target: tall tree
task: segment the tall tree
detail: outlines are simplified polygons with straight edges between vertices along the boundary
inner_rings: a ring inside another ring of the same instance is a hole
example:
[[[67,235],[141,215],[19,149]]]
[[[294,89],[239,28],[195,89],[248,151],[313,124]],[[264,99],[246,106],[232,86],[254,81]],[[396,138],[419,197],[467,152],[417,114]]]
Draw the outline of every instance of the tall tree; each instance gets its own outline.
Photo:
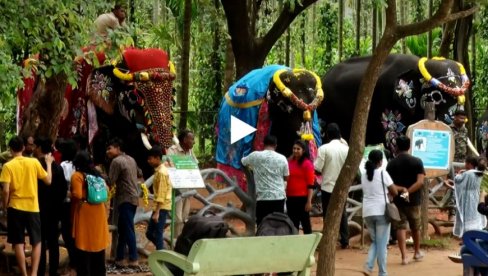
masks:
[[[357,97],[357,101],[353,117],[356,118],[353,122],[349,144],[350,146],[348,155],[335,185],[325,220],[327,224],[323,231],[323,238],[319,250],[319,259],[317,269],[317,275],[334,275],[335,269],[335,253],[336,243],[330,241],[335,241],[338,235],[339,225],[342,211],[347,198],[349,187],[355,177],[364,149],[366,128],[370,106],[373,94],[374,88],[379,77],[383,64],[391,50],[397,41],[409,35],[414,35],[426,32],[438,25],[466,16],[475,12],[476,8],[454,14],[450,12],[454,0],[444,0],[434,15],[426,20],[416,23],[405,25],[399,25],[397,22],[396,0],[387,0],[386,25],[382,36],[375,50],[361,82]]]
[[[263,66],[266,57],[275,43],[283,34],[296,17],[299,14],[312,4],[319,0],[307,0],[297,1],[293,0],[283,1],[282,7],[278,17],[270,29],[262,37],[258,37],[256,28],[257,24],[259,10],[263,1],[259,0],[221,0],[226,16],[228,27],[228,32],[231,38],[232,46],[236,63],[236,77],[239,78],[251,70]]]
[[[191,36],[191,29],[192,7],[192,0],[185,0],[184,3],[183,26],[183,35],[181,67],[181,80],[180,103],[179,101],[181,115],[180,113],[179,129],[184,129],[187,127],[188,115],[188,107],[189,85],[189,68],[190,58]]]
[[[361,28],[361,0],[356,0],[356,22],[355,43],[355,47],[356,55],[359,55],[360,53],[360,46]]]
[[[454,37],[453,48],[453,59],[459,62],[465,66],[466,71],[469,76],[471,75],[471,68],[469,60],[469,44],[473,26],[474,17],[475,16],[471,15],[457,20]],[[474,137],[475,135],[475,120],[473,120],[474,111],[473,108],[473,98],[472,94],[470,90],[468,90],[465,96],[466,100],[465,104],[465,108],[468,115],[468,121],[467,126],[470,138],[475,141]],[[469,9],[472,5],[463,0],[456,0],[459,10]]]
[[[339,8],[338,19],[339,17],[338,24],[338,58],[339,62],[342,61],[343,53],[343,36],[344,16],[344,0],[339,0]]]
[[[372,11],[372,27],[371,25],[372,33],[372,50],[374,53],[374,50],[377,44],[377,23],[378,9],[376,4],[374,3],[373,2]]]

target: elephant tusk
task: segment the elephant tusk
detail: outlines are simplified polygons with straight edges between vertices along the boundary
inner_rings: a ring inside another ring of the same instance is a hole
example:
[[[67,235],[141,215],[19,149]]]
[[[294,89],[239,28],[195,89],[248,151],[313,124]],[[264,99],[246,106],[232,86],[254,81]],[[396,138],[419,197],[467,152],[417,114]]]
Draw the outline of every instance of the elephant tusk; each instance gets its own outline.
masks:
[[[467,145],[468,147],[472,152],[472,154],[473,152],[475,156],[479,157],[480,155],[468,137],[467,141]]]
[[[113,74],[118,78],[125,81],[132,81],[133,79],[133,74],[129,73],[125,73],[121,72],[118,68],[115,67],[113,70]]]
[[[141,132],[141,139],[145,147],[149,150],[153,147],[152,146],[150,143],[146,134]]]
[[[283,72],[288,71],[284,69],[280,69],[275,72],[273,76],[273,81],[280,92],[285,93],[284,90],[287,88],[283,83],[280,78],[280,76]],[[287,97],[290,97],[288,96],[284,95]]]

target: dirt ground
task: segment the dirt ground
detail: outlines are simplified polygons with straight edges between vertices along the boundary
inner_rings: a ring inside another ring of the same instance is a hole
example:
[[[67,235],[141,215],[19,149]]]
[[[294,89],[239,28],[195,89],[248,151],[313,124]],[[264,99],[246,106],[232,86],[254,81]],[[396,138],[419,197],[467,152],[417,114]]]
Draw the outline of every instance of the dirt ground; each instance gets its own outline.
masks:
[[[437,240],[442,244],[442,248],[424,248],[426,255],[423,261],[419,262],[412,262],[407,265],[401,265],[400,253],[397,246],[391,246],[388,252],[388,271],[389,275],[413,275],[418,272],[424,275],[438,275],[447,276],[462,275],[462,264],[458,264],[451,262],[447,256],[459,251],[458,241],[450,237],[451,228],[442,228],[443,235],[439,237],[433,237],[433,229],[428,229],[431,234],[431,238]],[[335,267],[336,265],[336,276],[362,275],[361,271],[367,256],[368,242],[366,230],[365,232],[365,246],[361,247],[361,240],[359,235],[351,238],[351,249],[337,249]],[[236,207],[240,208],[240,201],[233,195],[226,195],[217,198],[214,202],[224,205],[230,202]],[[322,231],[322,219],[315,216],[312,220],[312,227],[314,231]],[[4,261],[4,257],[0,255],[0,275],[16,275],[5,273]],[[192,209],[197,210],[203,206],[192,198]],[[229,221],[236,229],[242,229],[242,224],[238,221]],[[145,225],[137,225],[139,237],[143,236]],[[151,273],[124,274],[107,274],[110,275],[127,275],[136,276],[151,275]],[[151,251],[155,249],[150,243],[145,247]],[[141,264],[147,264],[146,258],[141,256]],[[5,237],[0,237],[0,244],[5,243]],[[200,190],[200,194],[206,194],[206,190]],[[375,267],[373,275],[377,275],[377,267]],[[312,275],[316,275],[316,266]],[[411,247],[408,248],[413,256]],[[169,232],[164,234],[169,236]]]

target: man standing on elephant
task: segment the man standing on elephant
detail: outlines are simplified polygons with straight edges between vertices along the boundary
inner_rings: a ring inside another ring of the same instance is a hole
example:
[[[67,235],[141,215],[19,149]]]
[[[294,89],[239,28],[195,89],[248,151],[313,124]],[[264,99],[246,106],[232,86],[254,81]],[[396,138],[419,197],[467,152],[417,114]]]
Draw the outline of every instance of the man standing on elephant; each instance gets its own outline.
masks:
[[[107,37],[109,29],[114,30],[119,27],[125,25],[125,21],[126,15],[124,6],[120,4],[116,4],[110,13],[106,13],[101,15],[95,20],[96,30],[97,34],[103,37]]]
[[[400,215],[401,221],[396,223],[398,245],[400,249],[402,257],[402,264],[408,264],[408,260],[406,256],[406,235],[407,221],[411,230],[411,234],[414,242],[414,260],[419,261],[424,257],[424,253],[420,251],[420,230],[421,224],[420,220],[421,212],[421,189],[424,183],[425,173],[422,161],[419,158],[411,156],[408,152],[410,148],[410,139],[405,136],[401,136],[396,139],[398,150],[398,156],[390,161],[387,166],[387,171],[390,175],[395,185],[407,188],[408,193],[394,197],[394,203],[398,208]]]
[[[137,165],[134,159],[128,155],[123,151],[123,144],[121,140],[116,138],[109,142],[106,153],[108,158],[112,159],[109,171],[109,180],[112,185],[115,185],[115,203],[118,213],[117,221],[118,233],[118,241],[115,260],[117,266],[125,266],[124,261],[126,245],[129,250],[129,266],[138,266],[138,256],[136,244],[136,239],[134,225],[134,219],[139,199],[138,192]]]
[[[194,144],[194,136],[193,132],[187,129],[179,131],[177,138],[178,138],[178,143],[174,145],[167,149],[167,156],[176,155],[184,155],[191,156],[198,164],[198,161],[194,154],[192,149]],[[175,229],[174,237],[178,237],[181,233],[183,226],[189,215],[190,211],[191,204],[190,198],[182,198],[175,203],[175,214],[176,218]],[[179,193],[183,193],[187,191],[187,189],[180,189],[176,191]]]
[[[339,127],[336,123],[330,123],[326,129],[326,135],[330,142],[321,146],[318,150],[318,156],[314,163],[315,170],[318,175],[322,175],[323,179],[321,185],[321,193],[323,213],[323,218],[325,218],[330,199],[336,182],[343,165],[344,165],[348,152],[348,145],[341,139],[341,135]],[[340,238],[341,248],[345,249],[349,247],[349,236],[346,209],[344,206],[340,227]]]

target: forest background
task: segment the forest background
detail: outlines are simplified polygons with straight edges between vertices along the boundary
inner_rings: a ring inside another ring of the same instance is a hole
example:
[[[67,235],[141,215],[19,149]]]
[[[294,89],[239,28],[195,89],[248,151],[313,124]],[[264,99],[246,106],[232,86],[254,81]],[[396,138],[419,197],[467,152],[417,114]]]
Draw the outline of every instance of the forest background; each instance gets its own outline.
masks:
[[[232,34],[228,31],[228,23],[223,5],[233,0],[154,0],[150,1],[131,0],[119,1],[127,6],[127,28],[109,33],[114,45],[131,45],[142,48],[155,47],[168,51],[172,60],[177,66],[175,119],[174,130],[187,127],[195,131],[197,135],[197,155],[204,160],[212,160],[215,144],[214,128],[220,102],[227,89],[237,78],[260,64],[259,60],[243,67],[236,63],[230,39]],[[33,54],[41,52],[48,57],[39,66],[38,74],[46,78],[60,76],[71,84],[77,83],[73,63],[74,56],[81,55],[81,48],[89,43],[93,34],[93,22],[97,16],[110,10],[114,3],[99,0],[59,1],[54,0],[32,1],[20,0],[0,3],[4,16],[0,20],[0,151],[5,150],[8,139],[16,133],[16,90],[23,86],[22,77],[31,73],[21,68],[22,61]],[[322,76],[334,65],[350,57],[371,54],[384,29],[386,5],[384,0],[260,0],[248,1],[250,24],[256,38],[264,37],[286,10],[296,13],[296,17],[279,37],[261,63],[268,64],[284,64],[293,68],[304,67]],[[430,33],[409,37],[397,43],[391,52],[413,54],[419,56],[436,56],[440,55],[459,60],[468,68],[473,85],[469,99],[471,118],[477,118],[485,111],[488,103],[488,14],[486,3],[482,1],[458,1],[456,6],[460,9],[478,2],[480,9],[469,21],[468,32],[462,30],[462,19],[435,29]],[[398,17],[401,23],[415,22],[426,18],[441,2],[434,0],[399,0]],[[111,58],[119,55],[118,47],[114,47],[107,53]],[[466,57],[460,56],[459,51],[466,51]]]

